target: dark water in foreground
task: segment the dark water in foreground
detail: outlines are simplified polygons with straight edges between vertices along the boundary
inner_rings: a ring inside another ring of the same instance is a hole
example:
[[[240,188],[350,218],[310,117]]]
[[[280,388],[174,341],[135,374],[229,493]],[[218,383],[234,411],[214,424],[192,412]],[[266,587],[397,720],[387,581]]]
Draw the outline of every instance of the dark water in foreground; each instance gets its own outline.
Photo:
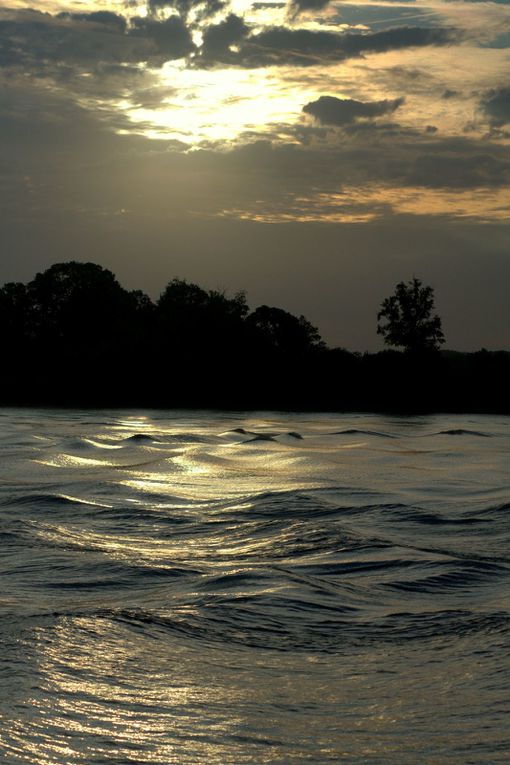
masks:
[[[361,415],[246,415],[170,412],[76,412],[1,410],[0,415],[0,762],[4,764],[203,763],[214,765],[253,763],[508,763],[510,759],[510,421],[502,416],[398,418]]]

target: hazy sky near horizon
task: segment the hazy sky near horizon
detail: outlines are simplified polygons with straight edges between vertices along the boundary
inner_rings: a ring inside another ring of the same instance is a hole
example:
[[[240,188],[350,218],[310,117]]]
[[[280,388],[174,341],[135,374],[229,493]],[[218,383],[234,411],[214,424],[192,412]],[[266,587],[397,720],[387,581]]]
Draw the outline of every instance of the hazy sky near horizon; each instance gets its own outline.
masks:
[[[433,285],[449,348],[510,348],[510,1],[400,0],[254,2],[247,0],[34,0],[32,8],[17,0],[0,9],[0,192],[2,244],[0,282],[31,279],[36,271],[63,260],[90,260],[112,269],[125,287],[144,289],[155,298],[173,276],[234,292],[245,288],[250,306],[266,303],[308,316],[330,344],[361,350],[379,348],[375,313],[396,282],[417,276]]]

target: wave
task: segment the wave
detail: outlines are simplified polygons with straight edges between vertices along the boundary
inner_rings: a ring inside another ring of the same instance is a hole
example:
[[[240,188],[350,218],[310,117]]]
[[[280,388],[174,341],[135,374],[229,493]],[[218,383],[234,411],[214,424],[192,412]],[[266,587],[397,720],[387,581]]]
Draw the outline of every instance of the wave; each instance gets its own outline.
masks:
[[[450,429],[438,431],[438,432],[430,435],[442,435],[465,436],[474,436],[488,438],[493,437],[492,434],[479,431],[459,428],[455,429]]]
[[[226,432],[225,436],[233,434],[250,437],[248,439],[244,439],[241,443],[249,443],[255,441],[277,441],[281,439],[303,440],[303,436],[297,431],[267,432],[260,432],[244,429],[246,428],[239,427]]]
[[[142,433],[137,433],[122,439],[127,442],[144,443],[158,443],[159,441],[154,436],[150,436],[146,434]]]
[[[398,612],[368,619],[360,618],[355,609],[345,608],[340,604],[334,607],[298,598],[283,600],[275,598],[264,600],[263,608],[253,599],[235,602],[211,602],[198,613],[177,608],[173,614],[159,614],[142,609],[127,609],[110,612],[103,612],[102,616],[130,627],[142,625],[151,632],[179,640],[190,640],[202,646],[221,644],[240,649],[254,648],[265,651],[298,652],[321,654],[344,654],[346,650],[362,645],[375,647],[387,644],[400,644],[418,641],[423,646],[424,641],[454,640],[471,635],[510,635],[510,615],[504,611],[490,611],[479,613],[466,609],[451,609],[429,612]]]
[[[66,452],[67,451],[94,451],[100,449],[116,449],[123,448],[119,445],[111,442],[99,441],[98,439],[80,438],[67,440],[59,444],[59,450]]]
[[[508,566],[488,561],[478,560],[455,560],[451,561],[444,561],[439,565],[435,564],[434,568],[443,569],[436,573],[423,575],[419,569],[414,572],[414,577],[408,580],[385,583],[385,586],[394,589],[410,591],[420,593],[441,591],[447,593],[453,590],[463,589],[468,592],[472,592],[472,588],[487,585],[494,586],[494,580],[507,578],[510,572]]]
[[[353,435],[372,436],[390,439],[397,438],[397,436],[387,433],[376,431],[363,429],[349,428],[329,433],[326,435]]]
[[[59,494],[52,493],[44,494],[30,494],[17,495],[9,497],[0,501],[0,506],[8,507],[25,506],[54,509],[56,507],[92,507],[101,509],[110,507],[95,501]]]

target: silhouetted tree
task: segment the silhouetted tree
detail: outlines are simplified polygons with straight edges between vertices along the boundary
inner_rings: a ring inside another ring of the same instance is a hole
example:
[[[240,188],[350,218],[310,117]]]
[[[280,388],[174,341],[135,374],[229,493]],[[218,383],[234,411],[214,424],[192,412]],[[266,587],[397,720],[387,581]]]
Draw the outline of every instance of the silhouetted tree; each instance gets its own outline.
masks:
[[[130,326],[126,328],[126,334],[130,335],[132,342],[138,343],[140,348],[146,353],[154,344],[155,321],[156,307],[149,297],[142,290],[133,290],[128,293],[128,301],[130,317],[131,317]]]
[[[248,323],[257,330],[264,346],[274,352],[290,355],[298,355],[315,350],[321,350],[326,347],[320,336],[318,329],[311,324],[303,315],[297,317],[282,309],[261,305],[248,318]]]
[[[5,352],[6,348],[18,349],[29,339],[31,319],[31,306],[26,286],[21,283],[6,283],[0,290],[0,325]]]
[[[407,352],[419,353],[424,351],[437,350],[444,341],[440,318],[437,314],[433,314],[434,306],[434,292],[431,286],[422,286],[422,282],[416,278],[408,283],[402,282],[397,284],[394,294],[383,301],[378,316],[378,322],[377,333],[382,335],[386,344],[397,347],[402,347]]]
[[[233,399],[228,390],[234,383],[232,363],[239,372],[249,351],[244,340],[246,332],[244,318],[249,309],[243,292],[231,297],[220,291],[208,291],[193,283],[175,278],[169,283],[157,302],[156,321],[159,352],[158,364],[163,367],[164,373],[159,383],[162,398],[169,389],[175,398],[184,404],[201,399],[204,405],[216,405]]]
[[[69,347],[91,343],[103,345],[111,338],[112,330],[125,321],[125,313],[130,309],[129,293],[120,286],[113,273],[94,263],[71,262],[54,264],[46,271],[37,274],[27,287],[32,313],[33,329],[40,341]]]
[[[174,278],[166,287],[157,304],[160,327],[172,345],[194,353],[199,347],[209,351],[230,345],[230,341],[237,337],[248,308],[244,293],[238,293],[231,299],[222,292],[205,290],[193,283]]]
[[[26,287],[28,307],[30,346],[29,353],[33,364],[38,367],[37,382],[33,394],[43,401],[59,403],[108,401],[118,403],[129,400],[132,392],[137,390],[137,370],[132,359],[138,359],[145,344],[143,336],[145,325],[141,320],[147,300],[141,293],[130,293],[121,287],[113,273],[96,264],[71,261],[54,265],[36,276]],[[130,373],[122,377],[122,370],[130,369]]]

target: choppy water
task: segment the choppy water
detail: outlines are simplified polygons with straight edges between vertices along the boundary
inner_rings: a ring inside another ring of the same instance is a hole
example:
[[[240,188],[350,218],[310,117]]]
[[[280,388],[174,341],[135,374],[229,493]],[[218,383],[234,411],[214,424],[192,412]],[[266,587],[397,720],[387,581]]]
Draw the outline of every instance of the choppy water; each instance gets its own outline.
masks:
[[[510,759],[510,421],[504,417],[445,416],[402,418],[360,415],[0,410],[0,760],[4,765],[132,764],[207,763],[212,765],[282,763],[508,763]]]

